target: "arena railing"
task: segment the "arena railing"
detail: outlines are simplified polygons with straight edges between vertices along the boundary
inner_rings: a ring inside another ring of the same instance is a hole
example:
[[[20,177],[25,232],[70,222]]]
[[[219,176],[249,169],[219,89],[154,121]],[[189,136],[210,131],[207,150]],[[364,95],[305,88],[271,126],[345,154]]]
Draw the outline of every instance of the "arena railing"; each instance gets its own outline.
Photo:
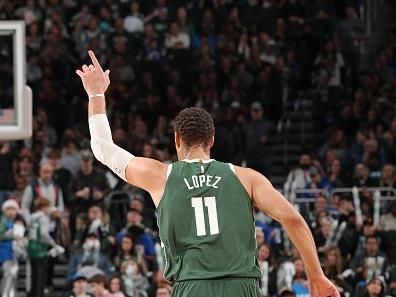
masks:
[[[317,194],[324,194],[329,200],[332,195],[337,194],[349,194],[352,198],[354,206],[357,222],[359,225],[363,224],[363,217],[361,207],[360,193],[367,192],[371,194],[373,198],[374,213],[373,217],[373,221],[374,225],[378,224],[380,219],[382,204],[387,202],[396,201],[396,188],[386,187],[353,187],[349,188],[335,188],[329,192],[325,189],[292,189],[290,193],[287,196],[288,200],[299,208],[302,205],[308,206],[311,203],[315,203]]]

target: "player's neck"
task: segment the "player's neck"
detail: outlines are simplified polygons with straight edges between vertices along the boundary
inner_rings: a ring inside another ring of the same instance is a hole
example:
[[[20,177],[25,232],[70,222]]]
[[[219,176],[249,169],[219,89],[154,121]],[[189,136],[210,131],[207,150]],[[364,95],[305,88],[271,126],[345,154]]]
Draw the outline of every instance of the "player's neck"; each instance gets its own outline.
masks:
[[[198,148],[193,148],[186,150],[182,156],[181,160],[187,159],[188,160],[209,160],[211,155],[202,148],[200,147]]]

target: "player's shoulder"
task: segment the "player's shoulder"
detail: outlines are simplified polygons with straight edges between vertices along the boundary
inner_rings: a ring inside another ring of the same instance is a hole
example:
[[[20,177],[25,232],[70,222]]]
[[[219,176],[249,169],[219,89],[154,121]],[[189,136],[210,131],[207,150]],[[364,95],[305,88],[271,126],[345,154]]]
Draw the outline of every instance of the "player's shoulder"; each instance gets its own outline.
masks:
[[[248,167],[244,167],[235,165],[232,164],[233,168],[234,168],[237,175],[240,176],[252,178],[253,176],[260,175],[260,173],[255,170]]]

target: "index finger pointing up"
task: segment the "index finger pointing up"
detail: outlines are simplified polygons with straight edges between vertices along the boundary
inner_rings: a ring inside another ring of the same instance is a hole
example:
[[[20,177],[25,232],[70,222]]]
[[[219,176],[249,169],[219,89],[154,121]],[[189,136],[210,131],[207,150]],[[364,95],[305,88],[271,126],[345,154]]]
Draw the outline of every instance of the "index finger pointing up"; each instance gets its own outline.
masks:
[[[92,53],[94,52],[90,50],[89,52],[88,52],[91,59],[95,68],[101,71],[103,71],[94,53]]]

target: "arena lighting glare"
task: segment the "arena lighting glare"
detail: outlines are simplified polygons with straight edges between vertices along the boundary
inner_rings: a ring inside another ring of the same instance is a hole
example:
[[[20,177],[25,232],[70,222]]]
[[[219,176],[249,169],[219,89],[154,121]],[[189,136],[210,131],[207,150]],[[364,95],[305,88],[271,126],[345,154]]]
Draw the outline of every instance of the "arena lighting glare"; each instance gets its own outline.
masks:
[[[25,23],[22,21],[0,21],[0,140],[14,140],[28,138],[32,135],[32,91],[26,84],[26,62],[25,39]]]

